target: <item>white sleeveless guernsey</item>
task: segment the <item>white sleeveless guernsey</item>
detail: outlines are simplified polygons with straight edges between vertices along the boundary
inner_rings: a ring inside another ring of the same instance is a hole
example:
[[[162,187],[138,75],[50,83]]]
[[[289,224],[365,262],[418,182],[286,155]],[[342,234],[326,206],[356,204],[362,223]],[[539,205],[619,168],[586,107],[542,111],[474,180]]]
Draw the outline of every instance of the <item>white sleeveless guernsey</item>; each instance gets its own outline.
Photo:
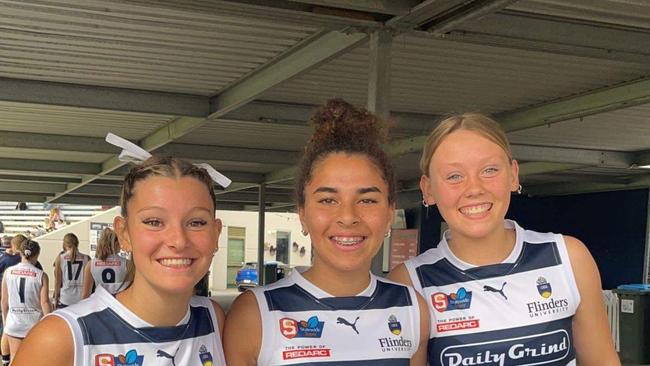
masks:
[[[62,286],[60,292],[59,302],[65,305],[71,305],[77,303],[81,298],[81,291],[83,283],[84,273],[83,268],[90,259],[90,256],[78,252],[73,262],[69,252],[60,254],[60,263],[62,274]]]
[[[21,263],[7,268],[4,275],[6,281],[8,296],[8,305],[9,307],[4,332],[9,335],[16,338],[24,338],[29,330],[38,322],[43,315],[40,300],[40,293],[42,286],[42,279],[43,271],[30,264]]]
[[[155,327],[141,319],[127,309],[112,295],[99,286],[95,293],[88,298],[72,306],[57,310],[52,315],[62,317],[71,329],[75,346],[74,366],[100,365],[123,366],[161,365],[184,366],[224,366],[225,362],[217,318],[211,301],[205,297],[192,297],[186,315],[177,326],[165,327]]]
[[[262,323],[262,342],[257,366],[275,365],[369,365],[378,366],[409,365],[411,356],[417,351],[419,341],[420,319],[419,307],[415,292],[412,288],[370,275],[370,286],[355,297],[335,297],[316,287],[295,270],[292,275],[273,284],[253,289],[260,311]]]
[[[477,267],[464,262],[453,255],[448,246],[449,231],[437,246],[404,263],[416,290],[422,294],[428,304],[432,322],[428,351],[429,365],[459,366],[464,365],[490,366],[525,365],[563,366],[576,364],[572,333],[572,320],[580,300],[564,240],[561,234],[541,233],[524,230],[513,221],[505,220],[505,227],[516,231],[516,244],[511,254],[502,263]]]
[[[123,282],[127,273],[127,260],[119,255],[111,254],[104,261],[94,257],[90,262],[90,270],[96,287],[102,286],[109,292],[112,294],[117,293],[123,286]]]

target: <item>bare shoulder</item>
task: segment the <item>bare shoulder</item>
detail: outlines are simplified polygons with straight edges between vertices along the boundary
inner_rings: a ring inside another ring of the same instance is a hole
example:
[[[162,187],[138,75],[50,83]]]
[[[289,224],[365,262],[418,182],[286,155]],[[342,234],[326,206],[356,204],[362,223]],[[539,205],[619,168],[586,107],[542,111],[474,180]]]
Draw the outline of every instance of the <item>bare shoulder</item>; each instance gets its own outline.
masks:
[[[69,366],[73,365],[74,359],[74,344],[71,331],[67,323],[61,318],[57,316],[48,316],[39,322],[28,334],[21,344],[20,348],[11,365],[34,365],[42,363],[43,359],[43,355],[47,355],[48,365],[63,366]]]
[[[258,309],[258,305],[257,300],[254,295],[252,291],[246,291],[238,296],[233,303],[230,309],[226,318],[226,323],[231,322],[235,320],[239,322],[241,321],[245,321],[249,322],[256,319],[259,321],[261,320]]]
[[[388,274],[387,278],[393,281],[405,284],[411,286],[413,285],[409,274],[405,264],[402,263],[397,266]]]
[[[256,365],[258,357],[260,352],[262,339],[262,326],[261,317],[255,296],[251,291],[247,291],[238,296],[232,305],[227,315],[224,330],[224,350],[227,364],[236,365]]]
[[[213,300],[210,300],[212,304],[214,310],[217,317],[219,329],[220,329],[220,333],[223,333],[223,329],[225,321],[225,313],[219,304]]]
[[[598,273],[598,269],[594,260],[586,245],[580,240],[574,237],[565,235],[564,239],[574,274],[579,282],[581,277],[592,277],[593,275]]]

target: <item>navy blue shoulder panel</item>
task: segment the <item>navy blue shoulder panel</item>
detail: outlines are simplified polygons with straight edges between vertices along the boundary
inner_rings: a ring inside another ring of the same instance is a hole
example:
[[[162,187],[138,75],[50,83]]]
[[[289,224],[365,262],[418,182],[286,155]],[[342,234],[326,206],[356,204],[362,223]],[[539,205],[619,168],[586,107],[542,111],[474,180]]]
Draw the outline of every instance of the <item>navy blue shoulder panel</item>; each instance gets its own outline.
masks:
[[[414,302],[410,295],[407,287],[402,285],[377,281],[377,287],[371,296],[336,297],[322,298],[318,299],[296,284],[286,287],[269,290],[264,292],[269,310],[273,311],[292,312],[297,311],[340,310],[375,309],[383,309],[393,307],[411,306]]]
[[[210,315],[209,309],[204,307],[190,307],[190,318],[187,324],[169,327],[155,327],[135,328],[127,323],[110,308],[81,317],[77,320],[83,335],[84,345],[124,344],[137,343],[160,343],[186,339],[206,335],[214,332],[215,328]]]
[[[460,282],[465,282],[475,280],[481,280],[529,271],[558,265],[562,263],[558,248],[556,242],[537,243],[533,244],[524,242],[520,255],[514,263],[504,263],[473,268],[463,271],[459,269],[452,264],[445,258],[431,264],[427,264],[417,267],[416,271],[419,280],[422,287],[443,286]]]

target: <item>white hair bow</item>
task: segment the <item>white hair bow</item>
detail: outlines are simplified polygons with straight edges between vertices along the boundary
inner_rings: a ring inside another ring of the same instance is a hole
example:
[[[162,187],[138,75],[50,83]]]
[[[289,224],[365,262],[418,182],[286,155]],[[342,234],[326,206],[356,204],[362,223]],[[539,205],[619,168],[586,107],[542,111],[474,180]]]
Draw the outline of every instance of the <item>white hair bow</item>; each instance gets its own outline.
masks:
[[[152,154],[135,144],[127,140],[109,132],[106,136],[105,140],[109,143],[123,149],[118,157],[119,160],[123,162],[133,162],[137,164],[140,164],[152,156]],[[232,182],[231,180],[219,172],[210,165],[206,163],[194,163],[195,166],[205,169],[214,182],[225,188],[229,186]]]

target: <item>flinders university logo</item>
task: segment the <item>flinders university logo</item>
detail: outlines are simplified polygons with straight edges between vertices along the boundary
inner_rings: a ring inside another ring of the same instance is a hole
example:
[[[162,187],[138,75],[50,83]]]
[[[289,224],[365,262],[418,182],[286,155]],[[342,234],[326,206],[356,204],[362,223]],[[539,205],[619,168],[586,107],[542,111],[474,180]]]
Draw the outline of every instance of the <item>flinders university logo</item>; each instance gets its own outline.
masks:
[[[547,282],[545,278],[540,276],[537,280],[537,289],[540,295],[544,298],[548,298],[552,295],[552,291],[551,284]]]
[[[400,335],[402,330],[401,325],[401,324],[394,315],[391,314],[388,319],[388,327],[391,332],[395,335]]]
[[[213,359],[211,354],[207,349],[206,345],[201,345],[200,349],[199,350],[199,357],[202,366],[213,366]]]

